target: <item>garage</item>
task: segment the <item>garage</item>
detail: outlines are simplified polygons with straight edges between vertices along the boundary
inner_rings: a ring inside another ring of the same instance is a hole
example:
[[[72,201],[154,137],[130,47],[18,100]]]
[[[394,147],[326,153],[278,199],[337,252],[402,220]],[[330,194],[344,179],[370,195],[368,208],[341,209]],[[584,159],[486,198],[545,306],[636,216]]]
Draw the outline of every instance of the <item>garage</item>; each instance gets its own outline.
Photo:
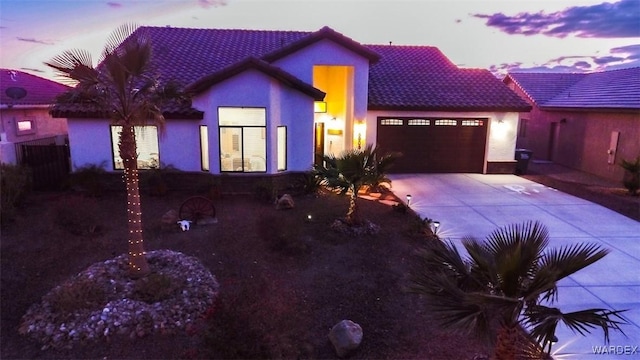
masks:
[[[377,117],[377,144],[383,151],[397,151],[403,154],[396,162],[390,172],[397,173],[482,173],[484,165],[488,120],[484,118],[426,118],[404,117]]]

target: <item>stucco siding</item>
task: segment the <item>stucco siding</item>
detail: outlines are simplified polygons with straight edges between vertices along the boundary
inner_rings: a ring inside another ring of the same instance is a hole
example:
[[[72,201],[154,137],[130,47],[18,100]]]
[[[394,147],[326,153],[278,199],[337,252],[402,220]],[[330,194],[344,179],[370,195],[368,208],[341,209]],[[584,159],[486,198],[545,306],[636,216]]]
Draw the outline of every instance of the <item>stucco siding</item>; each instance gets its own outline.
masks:
[[[201,163],[200,136],[200,122],[192,120],[177,120],[168,120],[165,125],[164,134],[160,133],[158,141],[160,162],[162,167],[170,166],[183,171],[202,171]]]
[[[299,92],[256,70],[249,70],[243,73],[212,86],[209,90],[196,96],[193,101],[193,106],[205,113],[203,123],[208,126],[209,140],[210,172],[215,174],[220,173],[220,155],[218,121],[218,107],[258,107],[266,109],[267,167],[267,174],[277,174],[277,126],[287,126],[287,138],[288,142],[287,151],[288,158],[287,171],[301,171],[308,170],[313,158],[312,138],[313,118],[313,99]]]
[[[109,121],[102,119],[68,119],[69,133],[69,142],[71,158],[72,171],[75,171],[82,167],[90,165],[103,165],[105,170],[109,171],[113,171],[113,162]]]

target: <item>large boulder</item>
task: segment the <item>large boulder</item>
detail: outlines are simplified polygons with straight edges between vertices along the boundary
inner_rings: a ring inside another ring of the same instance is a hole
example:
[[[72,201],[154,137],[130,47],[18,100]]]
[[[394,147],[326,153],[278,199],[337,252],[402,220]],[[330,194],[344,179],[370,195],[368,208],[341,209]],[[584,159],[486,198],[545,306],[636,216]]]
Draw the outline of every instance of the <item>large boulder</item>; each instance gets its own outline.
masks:
[[[350,320],[343,320],[336,324],[331,330],[329,334],[329,338],[335,349],[338,356],[342,358],[348,355],[352,351],[358,348],[362,340],[363,334],[362,328],[356,323]]]

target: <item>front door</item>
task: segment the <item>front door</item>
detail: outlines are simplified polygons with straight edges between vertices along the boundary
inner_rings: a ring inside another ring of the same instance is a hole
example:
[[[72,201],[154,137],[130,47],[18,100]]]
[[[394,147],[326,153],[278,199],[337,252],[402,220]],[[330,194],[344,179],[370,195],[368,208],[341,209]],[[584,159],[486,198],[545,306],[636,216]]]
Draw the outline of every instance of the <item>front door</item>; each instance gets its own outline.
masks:
[[[314,150],[315,157],[314,158],[314,165],[322,165],[323,161],[324,153],[324,123],[320,122],[315,123]]]

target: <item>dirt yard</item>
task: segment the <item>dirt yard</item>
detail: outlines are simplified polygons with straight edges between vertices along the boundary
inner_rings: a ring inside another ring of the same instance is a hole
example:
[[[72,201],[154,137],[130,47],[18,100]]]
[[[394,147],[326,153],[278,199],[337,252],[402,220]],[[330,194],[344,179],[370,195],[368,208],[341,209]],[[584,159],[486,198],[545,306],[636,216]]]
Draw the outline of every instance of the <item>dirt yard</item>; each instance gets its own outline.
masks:
[[[295,358],[328,359],[337,358],[327,336],[330,328],[344,318],[361,324],[364,333],[363,342],[351,359],[468,359],[488,353],[484,347],[464,337],[448,334],[435,327],[423,311],[420,296],[403,292],[407,271],[413,252],[426,239],[419,235],[416,220],[378,202],[360,200],[362,215],[381,227],[379,234],[355,237],[332,231],[329,224],[346,213],[347,199],[332,194],[296,197],[294,210],[276,211],[273,204],[262,202],[251,196],[226,196],[215,201],[218,223],[204,226],[195,226],[188,232],[164,228],[159,221],[164,213],[179,206],[190,194],[172,192],[162,197],[142,196],[146,250],[169,249],[197,257],[213,274],[220,284],[220,294],[213,309],[197,326],[175,334],[157,334],[135,339],[115,336],[105,340],[78,344],[70,349],[41,349],[42,345],[17,333],[22,315],[52,288],[96,262],[104,261],[126,252],[125,197],[123,193],[108,193],[98,199],[84,198],[68,193],[43,193],[31,195],[14,222],[3,222],[1,249],[1,359],[97,358],[104,359],[265,358]]]

